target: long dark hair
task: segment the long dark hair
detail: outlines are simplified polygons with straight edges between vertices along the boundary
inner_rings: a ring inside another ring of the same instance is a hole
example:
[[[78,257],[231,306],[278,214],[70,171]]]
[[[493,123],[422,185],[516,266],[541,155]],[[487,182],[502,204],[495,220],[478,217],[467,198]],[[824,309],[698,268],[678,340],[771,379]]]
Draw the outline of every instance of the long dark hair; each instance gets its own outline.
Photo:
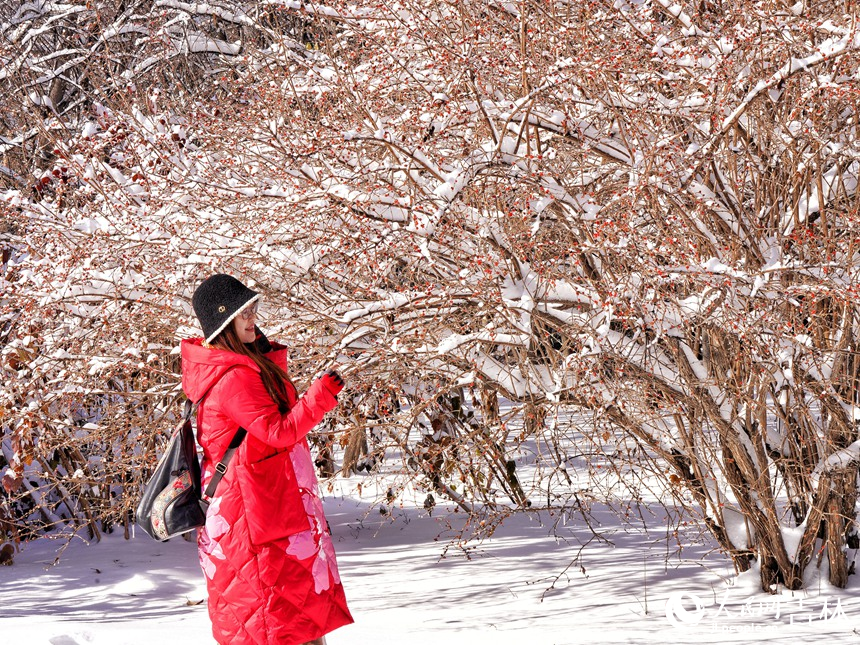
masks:
[[[212,342],[213,346],[248,357],[259,367],[262,380],[265,388],[278,407],[281,414],[285,414],[290,407],[287,391],[287,383],[295,392],[295,387],[284,369],[279,366],[262,354],[255,343],[246,344],[242,342],[234,328],[233,324],[229,324]]]

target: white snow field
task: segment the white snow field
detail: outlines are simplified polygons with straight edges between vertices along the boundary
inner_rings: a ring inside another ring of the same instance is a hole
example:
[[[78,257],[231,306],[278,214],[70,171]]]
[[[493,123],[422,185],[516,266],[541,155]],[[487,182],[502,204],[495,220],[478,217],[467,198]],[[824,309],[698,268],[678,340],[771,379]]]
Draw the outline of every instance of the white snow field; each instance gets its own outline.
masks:
[[[385,517],[358,496],[337,492],[326,499],[326,510],[335,538],[341,574],[356,623],[329,634],[328,645],[407,643],[411,645],[471,645],[475,643],[550,645],[582,643],[700,643],[801,642],[856,643],[860,637],[860,606],[855,575],[848,589],[836,589],[820,579],[815,568],[804,591],[770,595],[759,592],[755,570],[736,578],[729,561],[703,543],[678,551],[657,514],[645,515],[651,529],[621,524],[608,510],[595,509],[596,528],[606,540],[596,540],[582,517],[574,512],[563,519],[535,512],[512,517],[492,537],[459,549],[449,527],[462,522],[462,514],[438,505],[431,518],[423,508],[397,508]],[[0,642],[33,645],[146,645],[174,643],[211,644],[204,583],[193,543],[177,538],[161,545],[139,531],[130,541],[116,533],[91,546],[76,538],[52,567],[59,541],[44,539],[24,545],[12,566],[0,567]],[[691,534],[681,539],[696,542]]]

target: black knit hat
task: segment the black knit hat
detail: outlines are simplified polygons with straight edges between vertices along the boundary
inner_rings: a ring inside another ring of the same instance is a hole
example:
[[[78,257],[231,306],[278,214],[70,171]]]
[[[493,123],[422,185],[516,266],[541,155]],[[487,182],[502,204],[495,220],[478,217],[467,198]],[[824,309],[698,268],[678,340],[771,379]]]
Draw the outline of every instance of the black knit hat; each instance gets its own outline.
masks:
[[[250,289],[235,278],[226,274],[215,274],[202,282],[195,291],[192,298],[192,305],[202,327],[205,342],[210,342],[221,333],[232,320],[246,307],[260,298],[260,294]]]

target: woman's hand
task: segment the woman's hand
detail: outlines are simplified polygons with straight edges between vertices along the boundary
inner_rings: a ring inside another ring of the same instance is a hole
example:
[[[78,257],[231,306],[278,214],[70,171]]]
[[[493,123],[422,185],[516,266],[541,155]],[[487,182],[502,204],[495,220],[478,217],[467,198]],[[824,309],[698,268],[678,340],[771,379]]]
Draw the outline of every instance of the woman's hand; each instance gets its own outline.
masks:
[[[335,369],[328,369],[320,378],[320,379],[330,392],[335,396],[344,388],[344,381]]]

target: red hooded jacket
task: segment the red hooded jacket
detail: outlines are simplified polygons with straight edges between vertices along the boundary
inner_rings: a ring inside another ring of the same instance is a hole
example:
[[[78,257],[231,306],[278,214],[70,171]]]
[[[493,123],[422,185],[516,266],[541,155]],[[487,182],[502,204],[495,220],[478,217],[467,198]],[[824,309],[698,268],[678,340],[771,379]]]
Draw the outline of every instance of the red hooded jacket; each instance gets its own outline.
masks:
[[[199,531],[198,542],[201,565],[207,580],[209,611],[216,641],[226,645],[291,645],[310,641],[353,621],[348,611],[322,509],[306,435],[338,402],[325,379],[317,379],[300,399],[291,384],[286,385],[291,409],[282,415],[264,387],[257,365],[251,359],[233,352],[203,347],[201,339],[184,340],[181,347],[184,392],[194,402],[205,396],[198,409],[198,441],[203,449],[203,485],[204,489],[239,427],[248,431],[211,500],[205,527]],[[286,370],[287,349],[275,344],[267,357]]]

